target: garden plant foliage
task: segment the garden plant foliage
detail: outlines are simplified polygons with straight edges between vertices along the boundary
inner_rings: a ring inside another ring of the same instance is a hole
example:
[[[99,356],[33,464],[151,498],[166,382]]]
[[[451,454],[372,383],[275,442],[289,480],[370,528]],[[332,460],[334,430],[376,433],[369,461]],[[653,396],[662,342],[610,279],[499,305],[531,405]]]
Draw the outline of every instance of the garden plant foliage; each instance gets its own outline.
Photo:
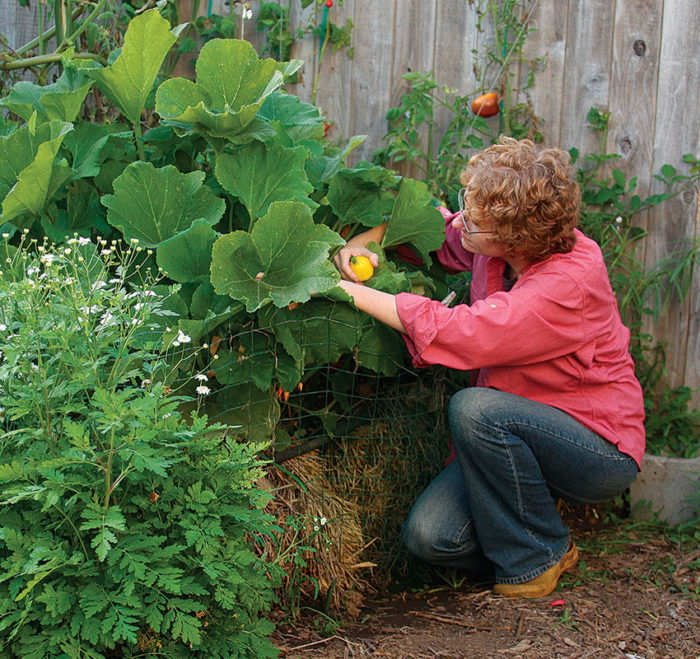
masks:
[[[163,343],[164,329],[178,318],[169,308],[173,291],[140,269],[147,252],[131,248],[123,252],[81,237],[55,248],[31,250],[26,239],[17,250],[3,240],[0,285],[0,451],[0,655],[16,657],[104,657],[115,648],[124,657],[154,652],[160,656],[262,657],[276,654],[267,637],[272,625],[264,618],[273,598],[276,568],[260,559],[253,540],[271,532],[271,519],[262,510],[269,497],[254,486],[261,474],[258,444],[237,442],[234,429],[210,423],[192,399],[170,391],[173,371],[196,350],[183,332]]]
[[[165,656],[258,657],[274,655],[264,614],[272,599],[276,566],[257,557],[255,539],[271,533],[271,522],[259,509],[269,498],[253,486],[261,471],[256,456],[274,440],[277,450],[304,439],[278,427],[284,392],[300,389],[320,368],[344,359],[348,367],[329,373],[338,391],[348,391],[361,369],[392,377],[406,356],[399,334],[355,310],[337,284],[340,277],[329,258],[349,234],[388,220],[390,227],[371,286],[394,293],[415,289],[444,294],[444,283],[385,254],[384,247],[407,242],[430,264],[429,252],[441,244],[444,222],[424,184],[367,162],[349,168],[345,160],[362,136],[336,146],[329,141],[320,109],[284,92],[284,83],[302,64],[260,59],[246,41],[210,39],[201,49],[194,81],[157,77],[178,32],[155,9],[136,15],[106,65],[64,52],[60,74],[50,85],[19,81],[0,102],[9,118],[0,120],[0,232],[3,236],[2,317],[3,356],[0,377],[3,436],[0,469],[1,648],[14,656],[109,656],[112,649],[126,657],[152,651]],[[317,426],[332,437],[341,417],[353,411],[351,398],[339,396],[332,414],[326,401],[308,405]],[[125,264],[112,261],[126,244]]]
[[[74,234],[132,241],[154,251],[145,267],[161,268],[170,280],[183,284],[172,305],[181,315],[172,322],[171,334],[180,328],[200,344],[213,335],[230,336],[258,321],[255,312],[269,305],[279,309],[318,297],[314,312],[330,316],[339,296],[339,275],[328,259],[341,244],[340,229],[352,232],[390,219],[389,238],[411,243],[426,261],[441,239],[444,224],[423,182],[403,179],[387,169],[362,162],[350,169],[344,159],[363,138],[353,137],[344,147],[332,145],[325,137],[324,119],[318,108],[284,92],[284,82],[302,63],[259,59],[249,42],[213,38],[203,46],[196,64],[196,79],[157,79],[158,70],[178,32],[154,9],[136,16],[128,25],[123,46],[107,66],[65,57],[63,73],[54,84],[44,87],[24,81],[16,84],[0,104],[23,121],[6,123],[0,139],[1,226],[12,235],[27,227],[36,238],[46,236],[59,243]],[[301,349],[290,355],[277,337],[286,333],[278,327],[276,313],[267,313],[263,332],[273,349],[264,354],[246,354],[247,367],[258,375],[253,382],[270,402],[259,418],[275,418],[274,390],[281,385],[287,391],[303,381],[309,361]],[[351,355],[359,343],[375,346],[379,356],[366,365],[390,376],[400,365],[380,355],[396,355],[400,338],[375,323],[357,321],[342,339],[341,352]],[[384,258],[382,245],[376,247],[385,263],[372,284],[393,292],[411,289],[411,276]],[[92,95],[112,102],[104,121],[89,121]],[[142,112],[151,109],[154,113],[149,129],[142,133]],[[296,310],[296,322],[304,323],[307,313],[303,304]],[[265,368],[271,354],[285,370]],[[215,382],[210,405],[217,404]],[[411,213],[395,212],[410,207]]]

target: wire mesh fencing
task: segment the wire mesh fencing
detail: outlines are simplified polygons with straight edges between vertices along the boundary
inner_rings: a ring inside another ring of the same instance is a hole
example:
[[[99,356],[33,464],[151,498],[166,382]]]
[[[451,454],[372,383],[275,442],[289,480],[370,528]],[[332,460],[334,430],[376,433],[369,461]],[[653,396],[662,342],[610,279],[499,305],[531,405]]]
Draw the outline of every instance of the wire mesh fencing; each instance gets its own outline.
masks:
[[[267,510],[278,519],[280,534],[264,548],[270,559],[279,561],[285,569],[284,597],[293,607],[304,598],[325,598],[328,607],[354,613],[363,597],[391,579],[392,574],[406,564],[406,554],[401,541],[401,526],[415,498],[442,467],[448,451],[445,415],[447,391],[446,370],[434,368],[418,372],[408,366],[405,347],[397,333],[391,341],[367,340],[367,327],[356,321],[357,313],[346,317],[338,304],[339,313],[293,319],[286,316],[267,327],[259,323],[208,339],[214,359],[209,371],[212,393],[205,408],[211,419],[229,424],[243,439],[268,442],[263,454],[270,460],[262,486],[273,495]]]

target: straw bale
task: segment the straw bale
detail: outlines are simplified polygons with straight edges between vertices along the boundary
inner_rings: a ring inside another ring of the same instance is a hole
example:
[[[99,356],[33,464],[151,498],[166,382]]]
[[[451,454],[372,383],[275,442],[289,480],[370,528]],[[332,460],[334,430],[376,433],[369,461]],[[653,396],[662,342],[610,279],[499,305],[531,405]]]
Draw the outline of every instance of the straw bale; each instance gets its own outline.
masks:
[[[337,494],[323,473],[323,462],[317,451],[284,462],[283,469],[272,467],[260,485],[275,495],[266,510],[276,518],[282,531],[273,542],[267,541],[266,552],[270,560],[279,560],[285,574],[280,595],[282,600],[298,597],[305,599],[324,598],[334,610],[342,610],[350,615],[357,615],[364,595],[376,591],[370,581],[372,565],[358,560],[364,548],[364,538],[360,522],[358,506]],[[293,607],[297,602],[287,602]]]

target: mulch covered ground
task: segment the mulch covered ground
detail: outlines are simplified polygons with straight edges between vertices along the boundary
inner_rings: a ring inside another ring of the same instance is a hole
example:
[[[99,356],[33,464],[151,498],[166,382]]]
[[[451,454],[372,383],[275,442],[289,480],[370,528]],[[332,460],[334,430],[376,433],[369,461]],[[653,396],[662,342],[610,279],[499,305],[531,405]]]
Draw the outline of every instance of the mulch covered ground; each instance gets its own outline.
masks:
[[[327,659],[354,657],[385,657],[395,659],[475,659],[483,657],[581,658],[585,657],[643,659],[663,658],[700,659],[700,531],[681,534],[625,522],[603,523],[594,519],[574,519],[572,527],[581,555],[579,566],[562,578],[559,589],[549,596],[533,600],[509,600],[493,595],[487,584],[465,583],[400,590],[366,602],[358,618],[332,627],[323,616],[302,617],[293,624],[280,624],[274,638],[282,658],[320,657]]]

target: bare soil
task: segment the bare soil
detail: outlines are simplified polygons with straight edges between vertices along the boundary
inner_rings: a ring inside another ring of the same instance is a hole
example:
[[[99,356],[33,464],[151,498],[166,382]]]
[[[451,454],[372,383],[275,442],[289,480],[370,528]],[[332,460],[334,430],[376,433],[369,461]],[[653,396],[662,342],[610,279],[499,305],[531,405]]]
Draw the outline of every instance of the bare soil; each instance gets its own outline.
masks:
[[[625,522],[602,524],[595,520],[577,519],[571,528],[581,554],[579,565],[563,577],[557,591],[546,597],[530,600],[508,600],[493,594],[488,584],[463,583],[404,590],[366,602],[358,619],[341,622],[339,628],[324,630],[320,617],[298,619],[294,625],[279,625],[274,640],[283,659],[310,658],[336,659],[374,657],[398,659],[474,659],[490,657],[565,658],[700,659],[700,552],[697,531],[683,536]]]

